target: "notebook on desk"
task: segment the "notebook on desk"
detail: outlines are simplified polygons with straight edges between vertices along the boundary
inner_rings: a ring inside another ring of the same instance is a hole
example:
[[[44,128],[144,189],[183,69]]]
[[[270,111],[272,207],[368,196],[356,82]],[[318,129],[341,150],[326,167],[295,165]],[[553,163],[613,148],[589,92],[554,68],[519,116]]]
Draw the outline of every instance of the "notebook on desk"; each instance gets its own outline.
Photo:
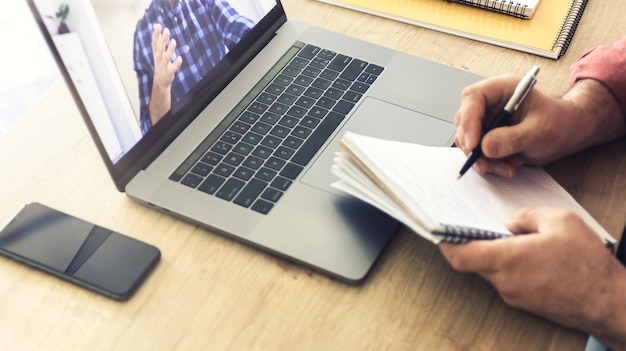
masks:
[[[494,0],[385,0],[317,0],[319,1],[395,20],[458,36],[553,59],[558,59],[566,53],[583,14],[588,0],[554,0],[535,2],[531,0],[514,2],[528,5],[523,12],[508,7],[507,15],[490,10],[500,9],[502,3],[510,4],[510,1]],[[529,20],[514,15],[516,10],[520,14],[529,12],[533,4],[536,8]],[[468,6],[464,3],[489,5],[489,11],[477,6]],[[512,16],[509,10],[513,10]]]
[[[97,146],[118,189],[143,204],[349,282],[362,281],[398,227],[398,222],[377,210],[330,187],[335,178],[330,173],[333,154],[339,149],[335,139],[342,131],[349,130],[385,138],[434,145],[452,145],[454,129],[453,117],[460,102],[460,90],[481,78],[466,72],[298,22],[288,21],[280,1],[262,0],[201,1],[213,7],[205,11],[199,1],[180,1],[154,0],[129,4],[102,0],[67,0],[60,1],[28,0]],[[166,66],[174,71],[169,111],[157,121],[146,85],[156,94],[159,90],[143,69],[167,50]],[[191,53],[202,44],[201,31],[224,38],[223,53],[210,69],[197,65],[185,70],[199,61]],[[150,43],[154,21],[167,28],[167,13],[181,11],[178,16],[170,16],[185,29],[169,29],[173,39],[153,54],[152,44],[142,47],[141,25]],[[228,10],[214,24],[195,21],[185,22],[183,16],[217,13],[219,8]],[[140,21],[146,13],[157,13],[160,18]],[[173,89],[182,84],[190,90],[176,94]],[[197,76],[177,78],[189,70]],[[141,117],[147,110],[149,121]]]

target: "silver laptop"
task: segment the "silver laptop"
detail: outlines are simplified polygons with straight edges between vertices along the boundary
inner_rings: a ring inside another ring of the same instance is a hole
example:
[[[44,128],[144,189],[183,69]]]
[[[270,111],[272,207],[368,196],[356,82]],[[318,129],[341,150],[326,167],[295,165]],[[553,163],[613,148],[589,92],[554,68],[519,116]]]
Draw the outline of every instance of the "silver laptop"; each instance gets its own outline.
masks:
[[[453,143],[453,117],[459,105],[461,89],[481,78],[472,74],[299,22],[289,21],[279,0],[90,0],[27,0],[118,189],[142,204],[181,218],[340,279],[351,283],[364,279],[400,224],[372,207],[345,196],[330,187],[334,179],[330,172],[333,153],[338,150],[336,139],[347,130],[369,135],[430,145],[449,146]]]

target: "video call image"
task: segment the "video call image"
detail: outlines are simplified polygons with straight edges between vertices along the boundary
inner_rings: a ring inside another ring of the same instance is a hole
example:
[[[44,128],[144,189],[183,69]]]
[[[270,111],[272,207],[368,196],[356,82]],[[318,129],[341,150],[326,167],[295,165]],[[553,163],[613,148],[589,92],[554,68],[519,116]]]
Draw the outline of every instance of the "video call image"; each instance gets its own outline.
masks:
[[[189,102],[189,93],[201,83],[208,84],[203,79],[211,70],[277,3],[273,0],[35,0],[36,6],[69,75],[104,145],[109,158],[115,163],[170,111],[179,109]]]

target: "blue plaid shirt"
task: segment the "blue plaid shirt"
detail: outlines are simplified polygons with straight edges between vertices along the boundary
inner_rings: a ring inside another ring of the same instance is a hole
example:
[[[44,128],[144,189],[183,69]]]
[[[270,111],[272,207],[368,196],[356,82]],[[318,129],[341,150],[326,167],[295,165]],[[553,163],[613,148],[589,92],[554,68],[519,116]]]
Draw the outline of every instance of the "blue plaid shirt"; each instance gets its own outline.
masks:
[[[134,38],[134,68],[137,74],[139,86],[140,108],[140,124],[143,135],[153,126],[149,114],[149,108],[154,72],[154,63],[151,42],[154,24],[159,23],[163,28],[168,27],[171,33],[170,38],[176,39],[177,45],[172,62],[180,55],[183,59],[182,66],[176,74],[171,88],[172,100],[172,106],[181,101],[186,95],[248,31],[253,27],[254,23],[249,19],[241,15],[224,0],[174,0],[174,9],[170,8],[167,0],[153,0],[145,12],[143,18],[138,21]]]

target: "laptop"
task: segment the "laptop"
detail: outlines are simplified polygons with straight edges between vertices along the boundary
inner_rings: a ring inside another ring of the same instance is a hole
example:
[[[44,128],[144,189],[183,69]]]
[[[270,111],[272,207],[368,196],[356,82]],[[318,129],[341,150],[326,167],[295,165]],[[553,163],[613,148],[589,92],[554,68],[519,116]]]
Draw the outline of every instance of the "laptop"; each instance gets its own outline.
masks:
[[[357,283],[364,279],[399,227],[399,223],[372,207],[338,192],[329,186],[335,179],[330,172],[333,155],[339,148],[336,140],[345,130],[378,137],[438,146],[452,146],[454,130],[453,117],[459,105],[461,90],[482,77],[304,23],[288,20],[280,0],[128,0],[27,0],[117,188],[140,203],[347,282]],[[167,98],[158,98],[157,74],[145,74],[145,69],[157,72],[156,61],[170,72]],[[214,47],[204,48],[198,33],[208,33],[224,40]],[[167,110],[162,116],[150,109],[151,103],[164,104]],[[195,56],[218,50],[213,62]],[[184,71],[196,77],[179,77]],[[173,91],[187,84],[183,93]],[[151,13],[163,17],[145,18]]]

